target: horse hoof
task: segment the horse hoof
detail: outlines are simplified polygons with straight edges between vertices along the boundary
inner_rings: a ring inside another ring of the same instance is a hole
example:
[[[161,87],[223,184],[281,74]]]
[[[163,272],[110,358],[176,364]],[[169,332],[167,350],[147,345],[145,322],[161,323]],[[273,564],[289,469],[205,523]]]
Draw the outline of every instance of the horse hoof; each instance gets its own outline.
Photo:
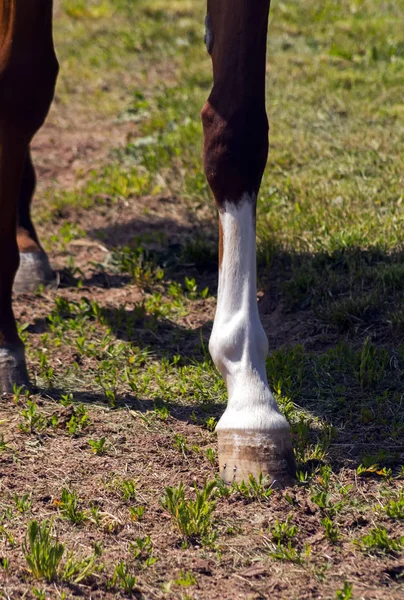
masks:
[[[38,252],[28,252],[20,253],[20,264],[14,282],[13,291],[18,294],[32,292],[36,291],[40,285],[46,285],[55,281],[55,275],[50,266],[49,260],[46,253],[43,251]]]
[[[292,484],[295,477],[296,467],[289,429],[282,429],[269,432],[259,432],[247,430],[217,430],[218,442],[220,475],[225,482],[230,483],[243,481],[248,482],[250,475],[257,479],[262,475],[270,485],[277,487],[284,487]]]
[[[14,391],[14,387],[19,387],[23,386],[29,389],[29,380],[26,365],[24,347],[22,346],[4,346],[0,348],[0,393],[9,393]]]

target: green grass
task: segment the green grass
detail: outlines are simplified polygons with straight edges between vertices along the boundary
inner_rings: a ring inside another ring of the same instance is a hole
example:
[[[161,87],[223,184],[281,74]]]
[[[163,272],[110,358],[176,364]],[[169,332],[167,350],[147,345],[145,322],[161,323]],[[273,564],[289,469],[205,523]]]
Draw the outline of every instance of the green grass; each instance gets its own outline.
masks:
[[[16,390],[1,419],[0,448],[6,474],[12,473],[12,483],[0,483],[0,557],[7,583],[42,598],[52,589],[31,588],[39,577],[68,595],[66,580],[106,595],[175,595],[171,587],[196,588],[200,597],[212,597],[220,585],[233,586],[228,595],[268,593],[269,577],[242,574],[249,568],[276,569],[287,597],[298,597],[303,583],[325,597],[350,598],[373,593],[361,584],[402,595],[402,573],[388,562],[402,555],[404,413],[401,402],[404,376],[403,231],[404,52],[402,26],[403,2],[359,0],[273,2],[269,29],[267,104],[270,123],[270,152],[258,206],[258,272],[264,324],[271,340],[266,372],[280,407],[290,422],[298,469],[298,485],[281,493],[268,487],[263,478],[228,487],[216,480],[217,462],[214,428],[226,404],[226,388],[207,351],[216,294],[217,238],[215,209],[202,169],[202,131],[199,114],[211,86],[211,65],[203,44],[203,0],[63,0],[55,24],[55,39],[61,67],[54,120],[71,118],[70,123],[106,124],[108,149],[103,161],[74,188],[50,181],[34,212],[46,247],[64,268],[59,290],[40,291],[31,302],[15,300],[36,394]],[[130,122],[128,141],[118,146],[111,131]],[[52,537],[48,519],[52,510],[61,541]],[[65,549],[86,546],[85,559],[67,553]],[[94,254],[81,250],[87,241],[104,249]],[[30,528],[22,549],[20,544],[32,515],[39,519]],[[123,218],[122,239],[110,232]],[[97,561],[102,545],[105,574]],[[63,467],[49,465],[56,456]]]

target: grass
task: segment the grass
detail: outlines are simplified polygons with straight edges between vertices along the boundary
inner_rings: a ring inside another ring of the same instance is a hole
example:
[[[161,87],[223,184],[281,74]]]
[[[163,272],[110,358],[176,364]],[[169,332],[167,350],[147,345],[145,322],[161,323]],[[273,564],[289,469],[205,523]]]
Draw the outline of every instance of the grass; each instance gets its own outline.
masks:
[[[286,597],[300,597],[302,590],[328,598],[402,598],[403,434],[402,384],[404,375],[403,250],[403,111],[404,56],[401,19],[404,3],[363,0],[272,2],[269,33],[267,98],[271,148],[257,211],[260,312],[271,345],[266,371],[280,407],[290,421],[298,468],[298,484],[280,493],[261,478],[230,487],[218,483],[215,426],[226,404],[226,389],[206,350],[215,307],[217,256],[216,212],[202,171],[200,109],[210,90],[211,66],[203,44],[203,0],[62,0],[55,15],[55,37],[61,72],[51,122],[53,172],[48,171],[49,140],[38,137],[35,156],[40,174],[34,214],[43,243],[60,269],[60,287],[15,301],[36,393],[19,390],[3,400],[0,424],[0,564],[5,584],[0,596],[69,597],[98,593],[105,597],[213,597],[221,588],[230,596],[266,595],[273,586]],[[73,152],[67,178],[61,164]]]

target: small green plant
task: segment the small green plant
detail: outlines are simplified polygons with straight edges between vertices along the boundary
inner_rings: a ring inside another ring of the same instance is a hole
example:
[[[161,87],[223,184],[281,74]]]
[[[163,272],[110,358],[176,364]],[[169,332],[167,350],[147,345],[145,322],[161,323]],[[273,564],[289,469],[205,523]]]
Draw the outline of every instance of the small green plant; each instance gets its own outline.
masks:
[[[106,445],[106,439],[107,438],[103,437],[98,440],[89,440],[88,443],[89,445],[92,449],[95,454],[99,455],[103,455],[105,454],[107,450]]]
[[[78,497],[76,492],[70,492],[67,488],[63,488],[60,501],[58,504],[61,512],[64,518],[68,519],[71,523],[77,525],[83,522],[86,518],[85,512],[79,509],[79,502]]]
[[[174,445],[185,458],[189,453],[190,452],[187,443],[186,437],[180,434],[175,434],[174,439]]]
[[[332,471],[329,466],[325,466],[320,469],[320,472],[317,477],[317,481],[313,488],[313,492],[311,496],[311,501],[318,505],[321,510],[329,517],[332,517],[340,511],[342,507],[342,502],[334,502],[330,488]]]
[[[0,557],[0,567],[3,568],[6,573],[9,571],[9,565],[10,567],[9,559],[6,557]]]
[[[357,474],[362,477],[367,476],[373,476],[378,475],[378,476],[387,478],[391,476],[391,469],[386,467],[382,467],[377,463],[373,464],[360,464],[357,468]]]
[[[189,571],[185,572],[181,570],[180,569],[179,577],[175,580],[174,581],[175,584],[184,587],[188,587],[196,584],[197,582],[195,576]]]
[[[32,400],[27,400],[27,408],[21,409],[21,414],[23,418],[23,422],[19,424],[19,429],[25,433],[41,432],[46,426],[46,420],[43,415],[38,412],[37,405]]]
[[[114,572],[111,583],[112,587],[120,586],[126,594],[132,595],[134,591],[137,581],[135,576],[131,575],[130,570],[128,565],[122,561],[115,566]]]
[[[233,490],[241,495],[248,500],[255,501],[267,500],[273,494],[273,490],[270,486],[270,479],[263,476],[261,472],[257,479],[251,474],[249,475],[249,479],[246,483],[244,480],[240,483],[234,483],[232,487]]]
[[[212,448],[207,448],[205,452],[205,455],[211,465],[214,466],[216,463],[216,453],[214,449]]]
[[[206,545],[213,545],[216,536],[212,529],[212,514],[215,508],[215,502],[211,500],[212,493],[216,485],[216,480],[209,483],[205,482],[201,491],[194,485],[196,500],[186,500],[184,488],[182,483],[177,487],[165,487],[165,494],[161,500],[162,506],[172,515],[186,542],[191,542],[200,541]]]
[[[207,429],[212,432],[215,430],[217,423],[216,418],[213,416],[211,416],[206,419],[205,424]]]
[[[308,556],[310,552],[310,547],[306,543],[304,553],[300,552],[295,546],[298,529],[296,525],[291,523],[292,516],[290,514],[283,523],[276,520],[275,525],[269,529],[269,533],[271,540],[266,542],[265,544],[269,551],[270,556],[276,560],[281,560],[299,563],[303,561],[304,556]]]
[[[300,564],[303,562],[304,558],[309,556],[311,552],[311,548],[306,542],[305,547],[303,552],[299,551],[293,544],[290,540],[287,544],[283,545],[274,545],[274,544],[267,546],[269,550],[269,554],[273,559],[281,561],[294,562],[292,563]]]
[[[151,540],[150,535],[146,535],[148,536],[136,538],[135,542],[129,544],[130,550],[135,560],[142,564],[146,567],[153,565],[158,559],[153,556],[153,546]]]
[[[297,526],[295,524],[291,524],[292,516],[288,515],[285,522],[279,522],[279,520],[276,520],[275,524],[271,529],[270,527],[269,533],[274,543],[278,545],[282,545],[286,544],[291,540],[297,536],[298,530]]]
[[[169,418],[170,414],[169,408],[165,405],[161,405],[163,406],[155,406],[154,410],[159,419],[163,421],[167,420]]]
[[[8,443],[4,438],[4,434],[1,434],[0,437],[0,452],[1,452],[5,451],[9,449]]]
[[[342,589],[336,591],[336,600],[351,600],[352,598],[352,584],[346,581],[345,581]]]
[[[90,424],[90,420],[87,409],[85,408],[83,404],[78,404],[80,405],[74,406],[73,413],[68,421],[67,420],[66,427],[69,435],[76,437]],[[67,400],[70,404],[70,400]]]
[[[122,480],[121,484],[121,488],[123,499],[126,501],[132,501],[136,499],[136,484],[134,480],[128,480],[130,479],[126,480]]]
[[[34,578],[39,579],[44,579],[50,582],[57,578],[58,569],[64,553],[65,547],[57,538],[55,541],[51,535],[51,526],[49,521],[45,521],[41,524],[34,520],[29,522],[25,539],[22,548],[30,571]]]
[[[96,563],[98,556],[95,550],[93,554],[84,558],[77,559],[73,553],[70,553],[67,559],[61,574],[61,579],[71,582],[77,585],[98,570],[100,570]]]
[[[10,547],[14,547],[15,543],[15,539],[13,535],[9,532],[7,528],[0,524],[0,535],[4,537],[7,541],[9,543]]]
[[[328,517],[326,517],[320,520],[324,528],[325,535],[328,540],[332,543],[336,543],[339,539],[339,534],[338,529],[334,524],[332,520]]]
[[[46,590],[41,589],[37,588],[34,587],[32,591],[33,595],[39,600],[46,600]]]
[[[131,517],[134,521],[140,521],[143,519],[145,511],[145,506],[141,505],[140,505],[136,507],[130,507],[130,511]]]
[[[360,540],[354,541],[362,550],[368,554],[380,555],[391,554],[398,554],[404,547],[404,536],[393,538],[389,536],[386,529],[378,527],[370,530],[369,534],[365,535]]]
[[[19,512],[24,513],[30,510],[32,502],[29,494],[23,494],[22,496],[18,496],[18,494],[14,494],[14,502],[16,507]]]
[[[404,492],[401,492],[397,500],[389,500],[387,505],[384,508],[384,510],[389,517],[393,519],[404,519]]]

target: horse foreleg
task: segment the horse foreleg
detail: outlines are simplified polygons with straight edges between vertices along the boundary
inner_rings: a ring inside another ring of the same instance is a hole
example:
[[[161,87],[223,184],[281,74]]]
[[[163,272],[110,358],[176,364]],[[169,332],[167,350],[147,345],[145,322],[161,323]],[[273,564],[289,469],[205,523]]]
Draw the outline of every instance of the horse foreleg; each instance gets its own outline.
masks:
[[[18,199],[21,191],[21,183],[27,158],[30,141],[45,119],[53,96],[58,67],[53,48],[52,35],[52,0],[0,0],[0,392],[8,392],[13,390],[14,385],[28,385],[23,344],[19,338],[12,308],[12,286],[19,263],[19,255],[16,237]]]
[[[219,251],[219,280],[217,308],[209,347],[212,358],[225,380],[228,393],[228,406],[217,426],[220,474],[227,481],[248,480],[249,473],[258,478],[260,473],[282,483],[286,483],[294,472],[294,459],[288,423],[282,415],[268,386],[265,364],[268,350],[268,342],[259,317],[256,294],[256,239],[255,218],[257,197],[268,154],[268,125],[265,107],[266,41],[270,0],[208,0],[208,7],[206,44],[212,57],[214,84],[209,98],[202,111],[204,131],[204,161],[206,175],[218,205],[220,242]]]

